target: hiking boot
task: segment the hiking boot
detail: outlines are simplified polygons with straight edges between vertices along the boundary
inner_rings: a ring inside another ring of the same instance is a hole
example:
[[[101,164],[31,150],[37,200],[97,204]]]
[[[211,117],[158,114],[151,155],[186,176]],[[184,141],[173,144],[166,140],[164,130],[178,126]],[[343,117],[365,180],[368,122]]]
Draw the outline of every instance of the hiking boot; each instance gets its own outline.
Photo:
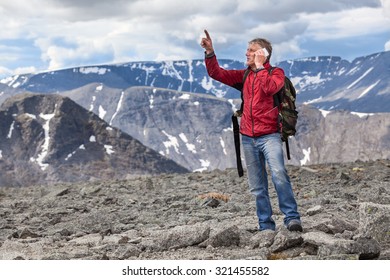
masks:
[[[296,220],[291,220],[293,221],[290,221],[287,227],[288,230],[291,231],[297,231],[302,232],[303,230],[302,226],[301,225],[300,221]]]

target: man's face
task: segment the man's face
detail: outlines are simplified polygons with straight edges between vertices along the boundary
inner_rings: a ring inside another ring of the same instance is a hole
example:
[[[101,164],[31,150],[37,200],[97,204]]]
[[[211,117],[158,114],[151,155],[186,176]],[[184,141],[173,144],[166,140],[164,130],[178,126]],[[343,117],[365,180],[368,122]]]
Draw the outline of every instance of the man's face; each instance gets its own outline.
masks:
[[[262,48],[259,44],[255,43],[251,43],[250,45],[249,43],[246,53],[246,65],[250,67],[255,67],[255,55],[254,53],[258,50]]]

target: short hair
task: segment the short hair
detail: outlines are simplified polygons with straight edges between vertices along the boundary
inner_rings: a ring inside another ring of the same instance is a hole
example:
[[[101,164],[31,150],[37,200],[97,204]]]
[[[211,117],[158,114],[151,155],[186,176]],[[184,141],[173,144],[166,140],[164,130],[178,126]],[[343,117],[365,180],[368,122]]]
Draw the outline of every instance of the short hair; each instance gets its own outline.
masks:
[[[266,59],[269,61],[271,57],[272,53],[272,45],[267,39],[261,38],[256,38],[250,41],[249,40],[249,44],[257,44],[261,46],[262,48],[266,48],[269,54],[268,58]]]

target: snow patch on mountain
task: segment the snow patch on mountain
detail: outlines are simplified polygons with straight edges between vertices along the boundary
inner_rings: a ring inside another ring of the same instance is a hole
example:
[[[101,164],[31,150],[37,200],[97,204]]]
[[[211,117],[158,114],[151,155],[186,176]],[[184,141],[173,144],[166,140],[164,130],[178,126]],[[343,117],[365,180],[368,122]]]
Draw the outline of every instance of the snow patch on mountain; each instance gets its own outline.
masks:
[[[107,112],[100,104],[99,106],[99,114],[98,114],[101,119],[105,119],[104,118]]]
[[[94,74],[103,75],[110,71],[111,70],[103,67],[80,67],[79,70],[80,73],[85,74]],[[77,71],[77,68],[75,68],[75,71]]]
[[[42,147],[41,153],[35,158],[31,157],[29,161],[35,162],[40,166],[43,171],[50,165],[48,164],[43,162],[47,154],[49,149],[50,139],[50,121],[55,115],[55,113],[48,114],[44,114],[42,112],[39,116],[46,121],[44,125],[43,126],[45,138],[44,136],[44,144],[43,142],[41,149]]]
[[[180,139],[184,142],[186,146],[189,151],[195,154],[197,153],[195,145],[188,142],[188,140],[185,134],[184,133],[180,133],[179,135]]]
[[[307,105],[308,104],[313,104],[317,102],[319,102],[323,100],[323,97],[321,96],[318,98],[314,99],[303,102],[303,104]]]
[[[179,99],[183,99],[186,100],[190,99],[191,95],[190,97],[190,94],[186,93],[187,94],[182,94],[179,98]]]
[[[7,139],[11,139],[13,130],[14,130],[15,121],[14,120],[11,124],[9,131],[7,135]]]
[[[310,159],[311,149],[310,147],[307,149],[303,149],[302,151],[304,155],[304,158],[301,160],[300,161],[301,166],[308,164],[309,161],[310,163]]]
[[[359,82],[366,76],[375,68],[372,67],[369,69],[362,75],[351,84],[346,88],[349,89],[351,88]]]
[[[227,155],[226,147],[224,146],[226,146],[224,141],[222,137],[220,137],[220,143],[224,154]]]
[[[95,92],[101,92],[103,89],[103,84],[101,84],[97,86],[95,90]]]
[[[104,145],[105,150],[108,155],[110,155],[114,153],[113,146],[111,145]]]
[[[164,152],[160,152],[160,154],[165,155],[169,155],[170,151],[170,148],[173,147],[176,153],[179,153],[179,148],[180,146],[178,140],[175,136],[170,135],[166,132],[163,129],[162,133],[168,138],[168,141],[164,141],[163,144],[165,147],[166,149],[164,154]]]
[[[71,157],[75,155],[78,150],[85,150],[85,148],[84,144],[83,144],[79,146],[76,150],[69,154],[67,156],[65,159],[65,161],[68,161]]]
[[[96,100],[96,96],[92,96],[92,101],[89,108],[89,111],[93,111],[94,109],[94,103]]]
[[[379,79],[377,82],[373,84],[368,87],[359,95],[358,99],[362,98],[364,96],[374,88],[380,81]]]
[[[0,83],[2,83],[8,85],[8,86],[13,88],[17,88],[21,86],[27,82],[28,80],[28,78],[24,76],[19,75],[15,75],[15,76],[5,78],[0,81]]]
[[[111,126],[114,119],[120,110],[121,109],[124,96],[124,92],[122,90],[121,94],[119,102],[118,102],[116,110],[111,119],[109,123],[110,127]]]
[[[327,110],[320,109],[319,111],[320,111],[324,118],[326,118],[326,117],[330,112],[331,114],[331,111],[327,111]]]
[[[351,112],[352,115],[355,115],[361,118],[365,118],[366,117],[376,115],[373,113],[363,113],[355,112]]]
[[[309,74],[299,77],[295,77],[291,79],[291,80],[295,87],[302,88],[309,86],[316,85],[323,83],[328,80],[330,80],[329,78],[327,79],[321,78],[322,73],[320,72],[316,74],[318,75],[313,76],[307,75]],[[299,89],[297,93],[298,95],[299,91]]]
[[[200,172],[207,171],[210,165],[210,161],[209,160],[199,159],[199,160],[201,164],[201,168],[197,169],[196,169],[192,172]]]

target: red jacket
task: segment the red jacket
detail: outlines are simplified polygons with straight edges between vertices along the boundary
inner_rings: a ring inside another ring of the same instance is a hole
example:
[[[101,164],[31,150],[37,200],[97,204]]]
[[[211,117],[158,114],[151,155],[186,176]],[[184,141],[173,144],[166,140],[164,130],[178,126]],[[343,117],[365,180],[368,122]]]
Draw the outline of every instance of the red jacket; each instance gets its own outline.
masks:
[[[280,68],[275,67],[272,71],[272,75],[270,75],[268,70],[272,67],[268,62],[264,65],[265,69],[258,71],[250,71],[243,86],[243,93],[244,105],[243,112],[240,123],[240,133],[247,136],[254,137],[274,133],[279,131],[278,124],[278,108],[274,106],[273,95],[279,91],[284,85],[284,80],[285,76],[284,71]],[[215,55],[205,59],[206,66],[209,76],[214,79],[229,86],[235,87],[242,83],[245,70],[227,70],[220,67]]]

